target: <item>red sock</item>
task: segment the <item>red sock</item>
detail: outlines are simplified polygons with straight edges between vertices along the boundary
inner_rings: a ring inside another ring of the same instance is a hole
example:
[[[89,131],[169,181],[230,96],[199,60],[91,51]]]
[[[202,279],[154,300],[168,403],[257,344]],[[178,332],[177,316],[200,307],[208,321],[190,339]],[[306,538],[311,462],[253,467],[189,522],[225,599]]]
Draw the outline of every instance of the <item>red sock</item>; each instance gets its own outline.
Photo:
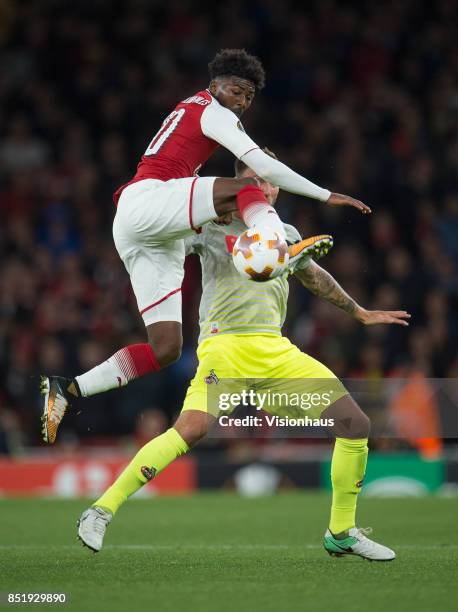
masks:
[[[254,227],[252,226],[263,227],[268,226],[281,235],[285,235],[284,227],[274,208],[269,204],[261,188],[254,185],[245,185],[237,194],[237,206],[240,214],[243,220],[248,227]]]
[[[120,350],[113,356],[121,370],[125,373],[127,380],[131,380],[139,377],[151,372],[157,371],[161,369],[153,350],[149,343],[145,343],[130,345]]]

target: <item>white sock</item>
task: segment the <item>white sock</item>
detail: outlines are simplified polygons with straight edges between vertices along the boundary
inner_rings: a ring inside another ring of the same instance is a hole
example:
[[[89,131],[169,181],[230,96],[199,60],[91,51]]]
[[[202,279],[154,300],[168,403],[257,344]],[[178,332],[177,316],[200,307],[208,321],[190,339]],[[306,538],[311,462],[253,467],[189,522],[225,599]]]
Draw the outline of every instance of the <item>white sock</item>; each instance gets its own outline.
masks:
[[[81,375],[75,377],[79,387],[80,392],[83,397],[91,396],[102,392],[127,385],[128,380],[124,373],[119,366],[113,355],[107,360]]]
[[[282,222],[275,209],[271,206],[267,205],[263,202],[259,203],[254,202],[253,204],[246,206],[243,212],[243,220],[248,227],[269,227],[276,232],[280,237],[285,238],[285,230]]]

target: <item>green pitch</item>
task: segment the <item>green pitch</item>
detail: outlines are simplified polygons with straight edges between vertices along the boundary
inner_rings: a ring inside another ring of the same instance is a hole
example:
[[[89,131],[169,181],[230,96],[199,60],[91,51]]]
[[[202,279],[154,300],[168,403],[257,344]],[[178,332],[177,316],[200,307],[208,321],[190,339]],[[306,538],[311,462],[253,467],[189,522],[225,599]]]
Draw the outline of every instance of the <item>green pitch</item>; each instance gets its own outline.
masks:
[[[67,592],[70,601],[53,609],[134,612],[145,610],[156,612],[172,611],[269,612],[305,610],[357,611],[452,610],[455,604],[453,592],[458,564],[458,539],[456,525],[458,503],[456,499],[360,499],[360,526],[373,525],[375,538],[393,548],[399,557],[391,563],[370,563],[359,558],[330,558],[321,547],[321,539],[328,519],[329,499],[325,494],[295,493],[269,498],[241,499],[231,494],[199,494],[189,498],[162,498],[150,501],[133,500],[122,508],[108,530],[103,551],[96,556],[76,542],[75,522],[87,505],[85,501],[0,500],[0,591],[3,597],[6,592]]]

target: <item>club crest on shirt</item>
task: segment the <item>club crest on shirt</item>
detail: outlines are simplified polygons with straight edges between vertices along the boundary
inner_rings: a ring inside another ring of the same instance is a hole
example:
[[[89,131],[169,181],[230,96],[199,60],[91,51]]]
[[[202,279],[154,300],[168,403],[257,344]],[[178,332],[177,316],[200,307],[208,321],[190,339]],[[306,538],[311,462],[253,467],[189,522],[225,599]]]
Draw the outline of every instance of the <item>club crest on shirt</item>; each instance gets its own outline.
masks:
[[[205,377],[204,380],[206,384],[213,384],[213,383],[217,384],[219,383],[219,379],[213,369],[211,369],[210,372],[209,376]]]
[[[242,131],[243,132],[245,132],[245,130],[241,122],[239,121],[238,120],[237,125],[238,129]]]
[[[364,480],[364,477],[363,479],[357,482],[356,485],[357,488],[361,488],[363,484]]]
[[[235,243],[237,240],[237,236],[233,235],[226,235],[225,238],[226,242],[227,250],[229,254],[232,254]]]

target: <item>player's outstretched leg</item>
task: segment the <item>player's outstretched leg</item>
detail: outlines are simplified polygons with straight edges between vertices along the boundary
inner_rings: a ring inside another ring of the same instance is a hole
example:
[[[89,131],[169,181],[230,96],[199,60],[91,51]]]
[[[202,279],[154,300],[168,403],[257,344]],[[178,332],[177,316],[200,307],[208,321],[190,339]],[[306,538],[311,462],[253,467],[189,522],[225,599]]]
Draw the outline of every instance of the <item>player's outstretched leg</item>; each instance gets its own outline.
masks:
[[[268,200],[263,190],[258,185],[254,176],[230,179],[226,178],[219,178],[215,179],[213,191],[214,206],[219,215],[223,216],[233,210],[236,203],[238,213],[248,227],[269,227],[284,237],[284,226],[274,207]],[[290,265],[307,256],[317,260],[326,255],[333,245],[333,238],[328,235],[318,235],[303,240],[289,247]]]
[[[335,425],[331,430],[336,439],[331,466],[331,477],[333,492],[330,522],[329,527],[325,534],[323,543],[326,551],[332,556],[355,555],[371,561],[389,561],[395,559],[395,553],[390,549],[369,539],[367,535],[371,532],[370,528],[363,529],[357,528],[355,518],[356,512],[357,498],[362,486],[366,467],[368,452],[367,442],[370,429],[370,422],[368,418],[350,396],[346,395],[337,401],[323,412],[323,418],[334,418]]]
[[[112,389],[122,387],[132,380],[151,372],[160,370],[160,365],[151,346],[145,343],[132,345],[122,348],[108,359],[85,373],[72,379],[56,376],[45,375],[41,376],[40,390],[42,397],[42,440],[50,445],[55,442],[58,429],[71,403],[75,398],[91,396]]]
[[[150,373],[158,371],[176,361],[181,353],[182,338],[181,325],[178,321],[163,321],[146,326],[147,330],[149,343],[143,343],[130,345],[121,349],[105,361],[86,372],[72,379],[56,376],[42,375],[40,385],[40,392],[42,396],[42,439],[49,444],[54,444],[59,426],[73,400],[79,397],[87,397],[127,385],[131,381]]]
[[[289,266],[296,264],[301,258],[310,257],[316,261],[327,255],[327,254],[333,245],[333,238],[329,235],[319,235],[315,236],[309,237],[289,246]]]
[[[133,494],[152,479],[178,457],[184,454],[202,438],[207,432],[209,423],[212,417],[203,412],[195,410],[190,410],[182,413],[173,427],[143,446],[116,480],[91,507],[84,511],[78,522],[78,537],[84,545],[96,552],[101,551],[106,528],[121,505]]]
[[[243,221],[249,228],[254,226],[261,227],[267,226],[277,232],[280,236],[284,237],[285,232],[283,224],[275,209],[268,201],[263,191],[259,186],[256,177],[247,177],[243,178],[216,178],[214,182],[213,191],[213,203],[216,212],[220,217],[232,212],[238,211]]]

